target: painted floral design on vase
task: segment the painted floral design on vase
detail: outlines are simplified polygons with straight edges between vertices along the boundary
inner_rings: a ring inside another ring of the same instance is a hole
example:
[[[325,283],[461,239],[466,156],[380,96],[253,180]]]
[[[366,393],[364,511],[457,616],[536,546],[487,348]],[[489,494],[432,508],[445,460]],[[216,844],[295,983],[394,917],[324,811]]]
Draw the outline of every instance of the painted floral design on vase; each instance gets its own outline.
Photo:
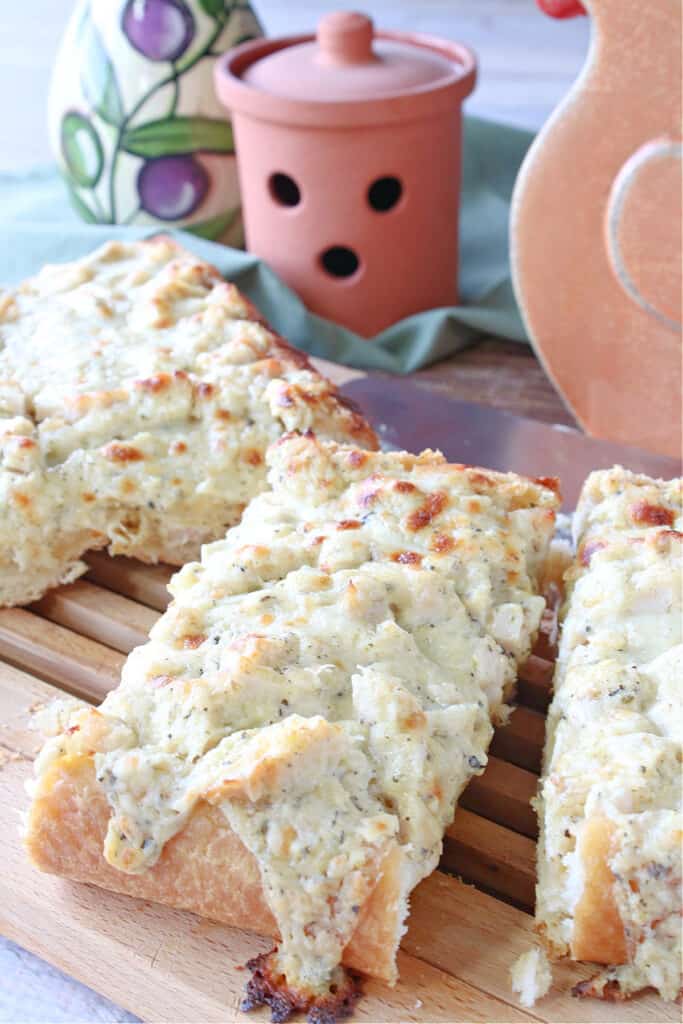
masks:
[[[247,0],[79,0],[68,26],[55,65],[49,98],[49,116],[52,144],[76,212],[89,223],[179,226],[204,237],[241,245],[242,238],[239,191],[231,127],[212,89],[214,58],[238,42],[261,35],[260,25]]]

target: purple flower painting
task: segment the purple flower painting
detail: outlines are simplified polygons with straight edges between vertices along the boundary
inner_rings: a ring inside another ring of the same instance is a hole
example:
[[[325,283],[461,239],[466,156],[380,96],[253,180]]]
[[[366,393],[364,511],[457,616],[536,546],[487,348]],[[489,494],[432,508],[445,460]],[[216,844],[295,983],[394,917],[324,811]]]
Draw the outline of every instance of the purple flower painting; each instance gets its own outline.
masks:
[[[184,227],[208,238],[218,237],[239,219],[239,205],[215,215],[215,199],[212,203],[212,215],[201,220],[202,209],[211,195],[216,163],[208,165],[203,159],[205,154],[233,159],[234,148],[231,124],[226,118],[182,113],[183,79],[202,62],[213,60],[226,46],[258,34],[260,28],[247,0],[119,0],[118,28],[124,41],[141,58],[158,67],[158,73],[140,78],[145,83],[138,96],[130,97],[130,81],[124,90],[94,12],[98,0],[82,0],[74,38],[82,101],[61,112],[58,138],[62,169],[74,207],[82,218],[93,223],[133,223],[140,214],[168,223],[181,223],[192,217],[193,223]],[[139,162],[132,165],[138,206],[131,205],[127,188],[124,196],[116,183],[124,161],[129,181],[132,157]]]

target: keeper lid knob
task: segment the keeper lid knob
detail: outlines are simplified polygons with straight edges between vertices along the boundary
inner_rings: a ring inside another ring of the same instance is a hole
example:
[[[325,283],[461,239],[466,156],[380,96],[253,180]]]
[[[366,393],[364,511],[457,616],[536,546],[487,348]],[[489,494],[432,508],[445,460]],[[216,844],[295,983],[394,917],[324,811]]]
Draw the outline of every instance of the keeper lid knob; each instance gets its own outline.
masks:
[[[371,18],[359,12],[339,11],[325,15],[319,22],[317,32],[318,53],[316,58],[320,64],[363,64],[372,62],[377,59],[373,51],[374,26]]]

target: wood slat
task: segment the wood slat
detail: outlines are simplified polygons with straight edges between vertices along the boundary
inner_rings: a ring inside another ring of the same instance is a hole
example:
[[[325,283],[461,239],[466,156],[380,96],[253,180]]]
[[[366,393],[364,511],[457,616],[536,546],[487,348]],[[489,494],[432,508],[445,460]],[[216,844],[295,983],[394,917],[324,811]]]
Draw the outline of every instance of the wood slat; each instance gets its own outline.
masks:
[[[79,634],[126,654],[135,647],[146,642],[151,628],[159,617],[157,612],[139,603],[85,580],[80,580],[72,584],[52,590],[32,606],[33,611],[52,622],[68,628]]]
[[[161,612],[165,611],[170,601],[167,584],[176,569],[165,565],[148,566],[135,560],[120,556],[112,558],[101,552],[89,552],[84,559],[89,567],[87,579],[149,607]]]
[[[125,659],[123,655],[61,626],[56,625],[31,612],[18,608],[0,609],[0,657],[57,685],[72,694],[99,703],[110,689],[118,684],[121,668]]]
[[[19,845],[17,830],[20,812],[27,805],[24,787],[37,737],[28,727],[31,706],[55,693],[50,687],[17,670],[0,665],[0,747],[13,752],[0,769],[0,827],[6,839],[3,871],[0,875],[0,929],[10,937],[149,1021],[221,1021],[242,1019],[236,1010],[245,976],[237,970],[246,959],[265,948],[263,941],[241,931],[204,922],[191,915],[43,875],[31,869]],[[572,984],[589,976],[586,968],[573,964],[559,965],[555,988],[537,1007],[526,1013],[514,1005],[507,974],[514,959],[534,943],[531,917],[438,871],[415,890],[408,932],[399,959],[402,979],[395,990],[370,982],[355,1019],[373,1021],[480,1021],[535,1020],[549,1022],[637,1022],[678,1020],[677,1010],[650,995],[615,1007],[608,1003],[575,1001],[567,993]],[[266,1014],[257,1013],[244,1020],[266,1020]]]
[[[488,890],[512,900],[524,909],[531,912],[534,906],[535,888],[535,864],[536,844],[532,839],[497,824],[462,807],[457,810],[455,821],[446,831],[440,867],[453,873]]]
[[[540,768],[545,732],[545,718],[539,712],[519,705],[513,712],[507,725],[496,730],[490,749],[495,756],[527,770],[538,773]]]
[[[535,794],[537,786],[537,776],[532,773],[490,755],[486,771],[480,776],[473,778],[461,796],[460,805],[500,825],[504,825],[528,837],[535,838],[537,834],[537,825],[536,816],[531,807],[530,801]]]
[[[554,668],[553,662],[534,653],[520,669],[517,687],[517,696],[520,703],[534,709],[542,712],[546,711],[551,699]]]

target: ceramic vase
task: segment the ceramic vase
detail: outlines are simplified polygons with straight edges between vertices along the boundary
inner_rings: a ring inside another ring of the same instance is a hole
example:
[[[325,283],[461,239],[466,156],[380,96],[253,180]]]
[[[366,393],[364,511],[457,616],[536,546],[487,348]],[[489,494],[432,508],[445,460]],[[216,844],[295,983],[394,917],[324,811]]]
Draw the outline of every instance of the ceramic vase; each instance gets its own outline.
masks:
[[[52,146],[75,210],[86,222],[183,227],[205,237],[235,244],[241,243],[240,201],[231,124],[212,89],[215,58],[234,44],[262,35],[259,24],[247,0],[79,0],[69,23],[56,60],[49,97],[49,121]]]

